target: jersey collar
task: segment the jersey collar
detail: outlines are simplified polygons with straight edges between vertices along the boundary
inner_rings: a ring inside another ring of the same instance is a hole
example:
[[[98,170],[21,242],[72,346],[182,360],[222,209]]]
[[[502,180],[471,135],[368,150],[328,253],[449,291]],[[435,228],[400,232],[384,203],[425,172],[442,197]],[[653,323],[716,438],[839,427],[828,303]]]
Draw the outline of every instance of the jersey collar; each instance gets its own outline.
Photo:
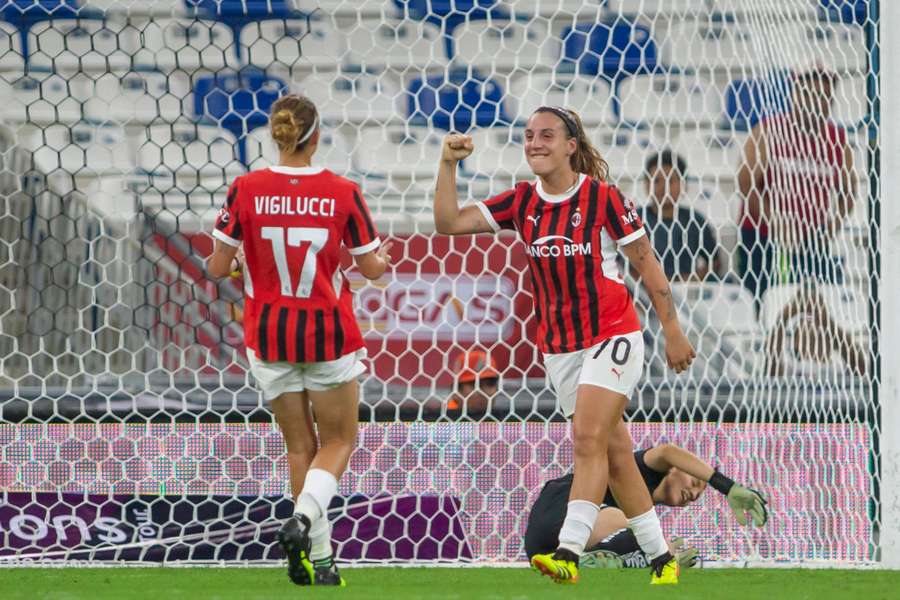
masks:
[[[324,169],[323,167],[315,167],[311,166],[305,167],[292,167],[277,165],[279,166],[270,166],[269,170],[275,173],[290,175],[313,175],[321,173]]]
[[[549,194],[544,191],[539,177],[536,181],[536,191],[540,198],[549,203],[559,203],[569,199],[581,188],[587,176],[582,173],[575,184],[571,188],[560,194]]]

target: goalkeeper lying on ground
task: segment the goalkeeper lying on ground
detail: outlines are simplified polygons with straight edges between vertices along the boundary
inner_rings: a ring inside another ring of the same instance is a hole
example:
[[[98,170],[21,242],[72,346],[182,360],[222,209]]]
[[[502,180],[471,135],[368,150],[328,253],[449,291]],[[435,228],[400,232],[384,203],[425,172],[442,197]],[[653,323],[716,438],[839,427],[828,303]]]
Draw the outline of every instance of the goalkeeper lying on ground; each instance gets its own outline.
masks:
[[[746,526],[748,512],[754,525],[761,527],[767,522],[766,500],[759,493],[736,483],[687,450],[670,444],[663,445],[634,452],[635,460],[655,504],[682,507],[696,501],[709,485],[724,494],[738,522]],[[636,538],[627,527],[627,519],[622,511],[618,509],[611,491],[607,490],[602,509],[599,514],[581,560],[583,566],[646,568],[650,562],[640,550]],[[573,478],[572,473],[545,483],[530,513],[525,538],[525,548],[529,561],[533,555],[554,551],[558,544],[558,535],[564,519]],[[693,566],[697,559],[697,551],[692,548],[685,548],[681,539],[670,542],[671,550],[683,568]]]

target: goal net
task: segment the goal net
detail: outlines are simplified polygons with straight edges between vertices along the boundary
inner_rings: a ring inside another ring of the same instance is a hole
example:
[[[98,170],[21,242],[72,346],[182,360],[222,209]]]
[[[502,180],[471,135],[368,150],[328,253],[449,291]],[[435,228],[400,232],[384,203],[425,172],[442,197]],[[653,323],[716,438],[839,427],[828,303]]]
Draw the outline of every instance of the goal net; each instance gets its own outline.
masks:
[[[706,561],[867,563],[878,560],[882,522],[879,405],[879,173],[878,2],[835,0],[541,0],[503,3],[492,0],[341,1],[337,0],[4,0],[0,7],[0,564],[66,561],[271,561],[281,559],[274,533],[292,508],[284,443],[248,372],[243,343],[241,281],[211,282],[203,273],[214,218],[234,177],[278,161],[265,124],[269,105],[284,91],[301,92],[316,102],[323,122],[315,163],[359,182],[382,234],[395,242],[396,265],[380,280],[369,284],[346,263],[369,356],[358,445],[330,512],[338,559],[345,561],[510,562],[524,560],[523,536],[529,510],[543,483],[572,469],[570,427],[559,412],[538,351],[524,248],[514,235],[450,237],[435,235],[430,209],[441,140],[449,129],[472,134],[476,152],[460,166],[459,195],[468,201],[486,198],[532,176],[523,155],[523,123],[539,104],[576,109],[610,169],[610,178],[638,207],[667,274],[698,360],[684,375],[667,370],[659,325],[640,284],[621,266],[645,327],[646,371],[625,413],[638,448],[670,442],[686,448],[768,498],[769,522],[763,529],[739,527],[722,496],[711,489],[686,508],[658,508],[666,535],[684,537]]]

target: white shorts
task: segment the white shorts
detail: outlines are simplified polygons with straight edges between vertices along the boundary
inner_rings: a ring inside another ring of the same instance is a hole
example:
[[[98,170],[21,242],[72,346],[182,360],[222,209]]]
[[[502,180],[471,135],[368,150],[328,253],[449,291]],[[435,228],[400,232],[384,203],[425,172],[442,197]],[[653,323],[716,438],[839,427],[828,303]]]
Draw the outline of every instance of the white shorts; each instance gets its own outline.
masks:
[[[557,394],[560,408],[566,417],[571,417],[575,410],[578,385],[587,384],[609,389],[628,397],[632,394],[642,373],[644,360],[644,344],[641,330],[627,334],[613,337],[587,349],[568,353],[550,354],[543,354],[545,367],[549,378]]]
[[[286,392],[325,391],[355,379],[367,370],[362,360],[368,355],[365,348],[342,356],[336,360],[320,362],[298,363],[264,361],[258,358],[253,350],[248,348],[247,353],[251,372],[263,394],[267,402]]]

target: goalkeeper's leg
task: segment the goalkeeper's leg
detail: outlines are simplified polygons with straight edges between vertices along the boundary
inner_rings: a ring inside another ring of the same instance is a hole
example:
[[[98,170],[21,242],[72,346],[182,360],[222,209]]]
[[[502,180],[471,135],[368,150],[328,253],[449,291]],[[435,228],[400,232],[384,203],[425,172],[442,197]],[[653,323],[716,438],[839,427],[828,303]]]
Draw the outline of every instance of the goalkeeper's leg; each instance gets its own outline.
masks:
[[[611,436],[608,450],[609,470],[609,484],[617,503],[628,519],[628,526],[632,531],[641,549],[650,561],[652,571],[651,584],[674,584],[678,582],[679,571],[676,559],[670,552],[664,536],[648,490],[635,461],[633,453],[633,442],[624,421],[620,420]]]

